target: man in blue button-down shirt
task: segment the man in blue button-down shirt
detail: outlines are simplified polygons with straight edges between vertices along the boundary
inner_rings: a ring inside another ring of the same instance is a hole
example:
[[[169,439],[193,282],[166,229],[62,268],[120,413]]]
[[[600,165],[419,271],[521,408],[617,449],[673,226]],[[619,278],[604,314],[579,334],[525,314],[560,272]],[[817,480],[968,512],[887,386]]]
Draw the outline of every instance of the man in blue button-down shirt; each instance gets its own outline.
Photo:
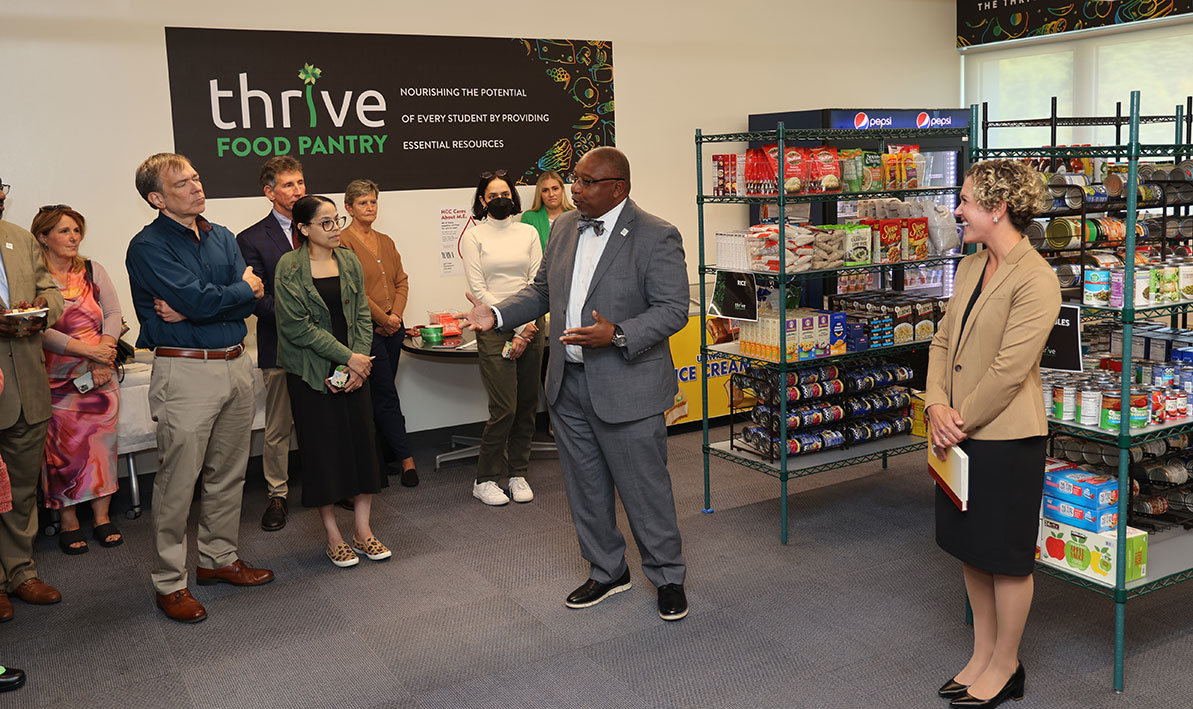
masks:
[[[204,220],[205,198],[200,178],[186,157],[163,152],[146,159],[136,171],[136,187],[143,198],[160,213],[131,240],[126,257],[134,306],[141,327],[137,345],[156,350],[149,392],[150,413],[157,424],[158,472],[154,482],[153,509],[156,554],[151,571],[159,606],[172,621],[197,622],[206,618],[206,610],[187,590],[186,527],[195,483],[201,471],[203,483],[197,544],[199,553],[198,580],[201,585],[220,582],[254,586],[273,580],[273,572],[248,566],[237,557],[239,519],[254,409],[252,365],[244,356],[245,320],[263,294],[262,281],[247,267],[230,230]]]

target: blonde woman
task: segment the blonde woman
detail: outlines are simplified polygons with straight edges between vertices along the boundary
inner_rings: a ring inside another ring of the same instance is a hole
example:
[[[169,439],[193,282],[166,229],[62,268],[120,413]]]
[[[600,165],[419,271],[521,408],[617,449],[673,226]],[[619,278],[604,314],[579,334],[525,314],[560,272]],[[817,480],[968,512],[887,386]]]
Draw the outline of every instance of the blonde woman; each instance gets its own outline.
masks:
[[[1050,202],[1037,172],[1022,162],[992,159],[969,167],[955,212],[964,224],[964,241],[985,247],[961,260],[955,276],[955,293],[930,347],[926,400],[933,451],[943,458],[948,447],[957,446],[969,455],[970,474],[968,511],[961,512],[941,489],[936,494],[936,536],[939,547],[961,560],[966,589],[973,612],[974,643],[970,659],[958,674],[938,690],[954,706],[995,706],[1009,698],[1022,699],[1026,675],[1017,655],[1032,600],[1035,546],[1042,489],[1047,425],[1039,367],[1041,354],[1060,308],[1059,282],[1051,268],[1022,235],[1022,231]]]
[[[539,235],[542,252],[546,252],[551,227],[558,216],[575,208],[568,196],[562,177],[556,171],[546,171],[539,176],[536,184],[534,200],[530,211],[522,213],[521,221],[535,227]]]

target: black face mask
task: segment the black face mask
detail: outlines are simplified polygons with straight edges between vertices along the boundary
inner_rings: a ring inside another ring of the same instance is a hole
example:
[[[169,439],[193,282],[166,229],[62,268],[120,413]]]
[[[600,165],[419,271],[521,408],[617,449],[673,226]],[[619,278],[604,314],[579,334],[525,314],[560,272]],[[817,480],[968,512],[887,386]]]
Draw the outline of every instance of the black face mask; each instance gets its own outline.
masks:
[[[486,209],[488,216],[494,219],[501,220],[505,219],[511,215],[514,206],[512,199],[504,197],[500,197],[487,202]]]

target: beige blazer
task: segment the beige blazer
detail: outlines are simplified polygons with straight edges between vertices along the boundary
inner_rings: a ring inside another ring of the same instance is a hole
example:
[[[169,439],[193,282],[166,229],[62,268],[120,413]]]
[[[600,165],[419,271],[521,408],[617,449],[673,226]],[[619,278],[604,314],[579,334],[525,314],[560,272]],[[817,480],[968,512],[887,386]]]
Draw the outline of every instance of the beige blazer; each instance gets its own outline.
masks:
[[[0,337],[0,368],[3,372],[5,387],[0,400],[0,430],[14,426],[22,412],[27,423],[37,423],[49,419],[51,414],[49,386],[44,361],[41,333],[30,337],[14,339]],[[63,313],[64,301],[49,272],[41,261],[39,248],[30,232],[0,219],[0,254],[7,276],[11,303],[0,300],[0,306],[6,309],[23,300],[32,303],[37,296],[44,296],[48,304],[47,326],[54,324]]]
[[[977,440],[1009,440],[1048,434],[1044,409],[1039,360],[1060,309],[1060,289],[1057,277],[1045,260],[1031,247],[1027,239],[1020,240],[983,289],[970,314],[959,342],[957,336],[966,306],[987,265],[989,253],[986,249],[964,258],[959,264],[954,281],[954,294],[930,347],[925,405],[945,404],[957,409],[963,421],[962,430]]]

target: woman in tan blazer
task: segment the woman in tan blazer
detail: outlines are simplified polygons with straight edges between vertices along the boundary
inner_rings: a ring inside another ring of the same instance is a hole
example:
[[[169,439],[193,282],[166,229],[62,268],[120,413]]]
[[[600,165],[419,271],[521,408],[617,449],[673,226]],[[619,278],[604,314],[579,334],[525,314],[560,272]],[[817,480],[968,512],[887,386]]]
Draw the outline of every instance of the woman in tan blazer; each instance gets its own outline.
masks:
[[[996,706],[1007,698],[1022,698],[1025,674],[1017,654],[1033,595],[1032,574],[1042,488],[1047,424],[1043,407],[1039,360],[1060,307],[1060,288],[1053,270],[1020,233],[1050,202],[1039,173],[1025,164],[1008,160],[992,160],[973,165],[966,174],[956,214],[964,222],[964,241],[986,247],[960,261],[955,278],[955,293],[930,348],[925,402],[933,448],[941,458],[949,446],[957,446],[970,456],[969,510],[962,513],[941,490],[936,490],[937,545],[962,561],[966,588],[973,611],[974,640],[972,656],[964,668],[938,691],[956,706]]]

